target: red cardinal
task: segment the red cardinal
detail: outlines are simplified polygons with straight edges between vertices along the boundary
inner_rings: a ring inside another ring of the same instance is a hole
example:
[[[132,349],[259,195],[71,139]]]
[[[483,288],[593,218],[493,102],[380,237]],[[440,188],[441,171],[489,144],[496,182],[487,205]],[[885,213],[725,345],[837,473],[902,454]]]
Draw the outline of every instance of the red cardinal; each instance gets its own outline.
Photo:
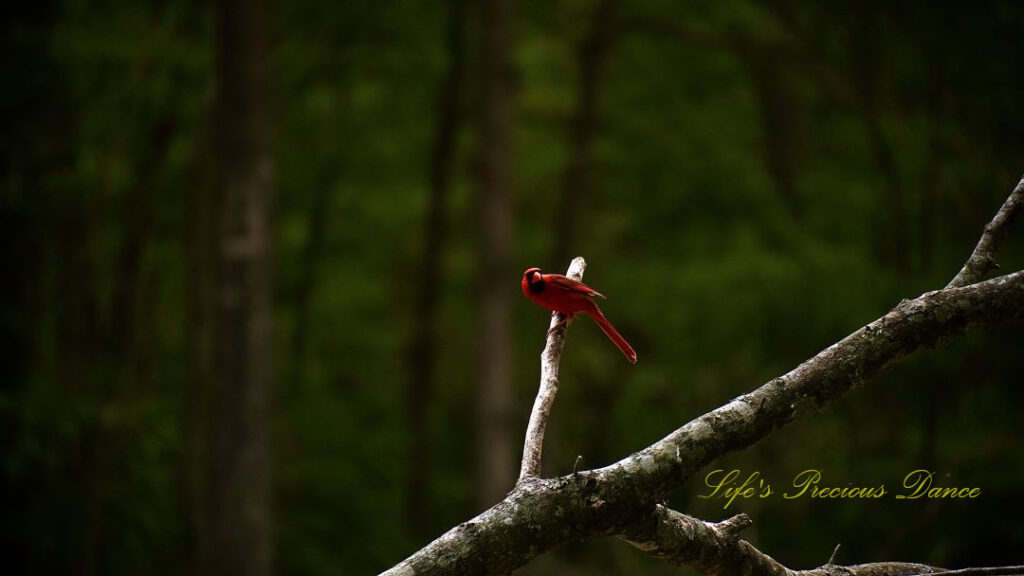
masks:
[[[616,330],[603,314],[592,298],[596,296],[604,298],[601,294],[580,282],[558,274],[543,274],[539,268],[528,268],[524,273],[521,284],[524,295],[542,307],[565,315],[566,319],[562,324],[568,323],[579,312],[589,315],[630,362],[634,364],[637,360],[636,352]]]

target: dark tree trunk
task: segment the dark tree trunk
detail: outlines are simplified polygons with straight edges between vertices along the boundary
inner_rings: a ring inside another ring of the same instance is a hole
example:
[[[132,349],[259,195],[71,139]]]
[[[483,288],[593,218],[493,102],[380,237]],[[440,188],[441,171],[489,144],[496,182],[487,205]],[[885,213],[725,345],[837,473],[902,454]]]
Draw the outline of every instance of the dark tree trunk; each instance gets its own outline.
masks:
[[[268,12],[265,1],[224,0],[220,5],[218,87],[215,105],[215,175],[217,206],[213,364],[209,410],[208,489],[209,539],[204,567],[207,574],[234,574],[246,576],[263,576],[271,574],[268,416],[272,379],[271,348],[271,232],[270,227],[272,162],[270,143]]]
[[[516,284],[510,264],[511,242],[510,174],[513,101],[512,94],[513,87],[510,57],[512,8],[510,0],[485,0],[482,4],[482,109],[480,130],[479,219],[481,242],[479,273],[479,385],[476,410],[478,437],[477,466],[478,504],[487,506],[500,499],[511,486],[515,477],[510,419],[512,368],[510,349],[511,286]]]
[[[564,266],[572,258],[581,210],[590,190],[591,150],[596,131],[598,98],[600,80],[610,46],[613,40],[614,0],[601,0],[594,10],[588,34],[581,43],[578,50],[579,74],[576,109],[570,125],[569,136],[570,157],[566,169],[563,192],[554,218],[555,242],[552,266]]]
[[[426,521],[429,517],[427,484],[431,446],[427,417],[435,379],[435,359],[438,334],[436,317],[442,249],[447,218],[446,213],[458,132],[461,122],[462,92],[465,73],[465,25],[467,9],[465,0],[450,0],[447,36],[448,70],[438,95],[434,143],[429,166],[429,203],[423,230],[424,246],[413,314],[413,334],[408,351],[410,368],[407,411],[409,426],[407,463],[410,467],[406,487],[406,524],[414,536],[425,536],[429,527]]]

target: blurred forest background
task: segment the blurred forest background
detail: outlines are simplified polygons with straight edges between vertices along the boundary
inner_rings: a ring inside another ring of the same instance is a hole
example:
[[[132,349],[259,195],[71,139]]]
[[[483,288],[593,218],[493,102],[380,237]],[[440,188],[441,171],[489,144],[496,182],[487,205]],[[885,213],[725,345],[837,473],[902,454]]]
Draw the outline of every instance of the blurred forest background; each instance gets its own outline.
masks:
[[[519,275],[530,265],[561,273],[576,254],[591,264],[584,280],[609,297],[603,309],[639,352],[631,367],[589,321],[571,327],[562,366],[562,388],[546,443],[545,475],[569,473],[578,454],[588,467],[610,463],[800,362],[907,298],[946,285],[1024,169],[1024,6],[1017,2],[670,2],[658,0],[247,2],[19,2],[7,8],[0,31],[0,99],[5,120],[0,143],[0,287],[0,442],[4,503],[0,534],[10,562],[33,574],[362,574],[386,569],[447,529],[498,500],[513,483],[549,316],[519,294]],[[737,501],[728,510],[701,498],[703,473],[673,497],[677,509],[713,520],[746,510],[756,523],[744,536],[789,567],[820,566],[841,541],[837,561],[910,560],[952,566],[1019,563],[1024,540],[1019,400],[1021,330],[1011,327],[970,335],[908,359],[818,416],[801,421],[715,467],[759,471],[779,488],[806,468],[821,468],[827,485],[896,486],[914,468],[935,470],[943,484],[983,488],[974,501]],[[565,547],[524,567],[523,574],[678,574],[619,541],[595,541]],[[1024,267],[1024,231],[1017,227],[1000,255],[1005,271]]]

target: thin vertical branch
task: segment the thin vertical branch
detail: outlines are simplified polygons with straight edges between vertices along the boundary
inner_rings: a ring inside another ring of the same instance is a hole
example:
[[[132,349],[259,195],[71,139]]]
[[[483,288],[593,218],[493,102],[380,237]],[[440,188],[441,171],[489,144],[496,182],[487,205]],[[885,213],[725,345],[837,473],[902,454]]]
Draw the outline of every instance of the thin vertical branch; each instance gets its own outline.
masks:
[[[531,414],[525,439],[519,482],[539,476],[541,468],[541,460],[544,435],[552,406],[558,391],[558,375],[561,354],[565,339],[565,329],[551,330],[565,319],[562,315],[553,311],[546,345],[541,355],[541,375],[538,393]],[[566,276],[581,282],[587,263],[582,257],[576,257],[569,266]]]

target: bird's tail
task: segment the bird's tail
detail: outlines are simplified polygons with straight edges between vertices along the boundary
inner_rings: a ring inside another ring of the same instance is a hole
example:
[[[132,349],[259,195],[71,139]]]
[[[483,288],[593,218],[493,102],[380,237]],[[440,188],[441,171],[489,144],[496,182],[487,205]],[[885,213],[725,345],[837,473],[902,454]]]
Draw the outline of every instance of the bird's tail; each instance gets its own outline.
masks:
[[[595,303],[592,310],[584,310],[584,312],[591,316],[606,335],[632,364],[637,362],[637,355],[634,350],[607,319]]]

